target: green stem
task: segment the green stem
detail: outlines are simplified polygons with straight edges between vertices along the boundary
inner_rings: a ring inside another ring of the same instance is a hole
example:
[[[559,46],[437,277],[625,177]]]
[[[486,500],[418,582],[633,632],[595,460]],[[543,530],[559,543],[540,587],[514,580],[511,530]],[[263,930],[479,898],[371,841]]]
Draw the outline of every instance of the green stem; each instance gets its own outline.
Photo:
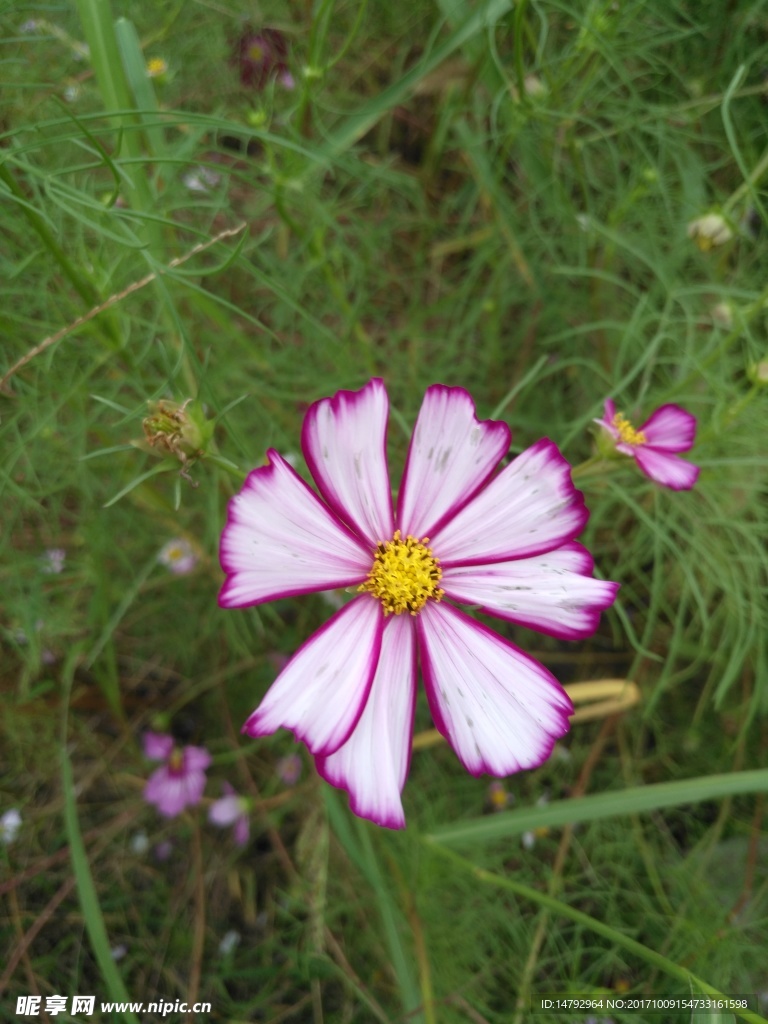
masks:
[[[571,475],[573,480],[583,477],[601,475],[612,472],[619,465],[618,460],[614,461],[605,458],[601,455],[594,455],[571,469]]]
[[[246,478],[248,473],[229,460],[215,453],[208,452],[205,456],[205,461],[210,462],[222,469],[241,484]]]

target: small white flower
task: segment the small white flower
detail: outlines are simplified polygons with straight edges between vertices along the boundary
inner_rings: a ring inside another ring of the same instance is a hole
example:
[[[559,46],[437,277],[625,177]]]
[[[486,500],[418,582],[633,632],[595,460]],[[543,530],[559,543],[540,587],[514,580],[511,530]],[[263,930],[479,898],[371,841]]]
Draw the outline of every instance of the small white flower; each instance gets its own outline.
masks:
[[[191,573],[198,561],[197,556],[190,542],[184,538],[176,538],[166,543],[158,554],[158,560],[175,575],[185,575]]]
[[[122,944],[118,944],[110,950],[111,958],[116,962],[124,958],[127,954],[128,950],[126,945]]]
[[[698,247],[704,252],[708,251],[713,248],[724,244],[734,237],[733,229],[725,218],[720,213],[712,212],[692,220],[687,227],[687,236],[695,241]]]
[[[139,831],[133,835],[129,843],[129,847],[132,853],[142,856],[148,852],[150,844],[147,834],[143,831]]]
[[[222,177],[217,172],[203,166],[199,166],[185,174],[182,179],[183,183],[189,191],[196,193],[208,193],[220,183]]]
[[[22,821],[20,813],[17,809],[13,808],[4,813],[0,819],[0,841],[5,845],[9,845],[14,842],[21,827]]]
[[[525,831],[521,837],[521,842],[524,849],[529,850],[534,848],[536,841],[535,835],[533,831]]]
[[[235,930],[230,930],[225,933],[220,942],[218,949],[221,956],[226,956],[233,952],[239,944],[241,939],[240,933]]]

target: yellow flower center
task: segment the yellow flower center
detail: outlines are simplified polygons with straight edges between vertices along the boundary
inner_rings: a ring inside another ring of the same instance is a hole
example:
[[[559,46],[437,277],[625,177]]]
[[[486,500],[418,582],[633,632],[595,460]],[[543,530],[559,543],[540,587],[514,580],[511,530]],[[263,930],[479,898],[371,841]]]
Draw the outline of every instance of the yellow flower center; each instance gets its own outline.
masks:
[[[175,775],[180,774],[184,763],[184,757],[183,752],[180,748],[175,746],[170,755],[167,762],[170,772]]]
[[[621,413],[616,413],[613,418],[612,423],[615,428],[619,431],[620,440],[625,443],[636,446],[646,443],[646,438],[643,432],[635,429],[627,418]]]
[[[438,585],[442,575],[438,560],[428,546],[429,538],[425,537],[420,541],[409,535],[403,540],[398,529],[392,540],[379,543],[374,554],[373,565],[364,583],[357,590],[368,592],[381,601],[385,615],[408,613],[415,616],[430,598],[440,601],[445,592]]]

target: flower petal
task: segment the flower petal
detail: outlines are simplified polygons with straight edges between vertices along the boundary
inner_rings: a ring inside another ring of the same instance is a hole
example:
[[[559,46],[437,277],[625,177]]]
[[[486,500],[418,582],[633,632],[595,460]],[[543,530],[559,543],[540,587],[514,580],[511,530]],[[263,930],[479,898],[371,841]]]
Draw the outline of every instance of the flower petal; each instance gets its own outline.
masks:
[[[602,611],[613,603],[619,584],[592,578],[593,560],[588,551],[578,543],[573,542],[546,554],[483,566],[456,566],[445,570],[440,583],[447,596],[454,600],[480,606],[482,611],[565,640],[573,640],[589,636],[595,631]]]
[[[208,768],[211,762],[211,755],[205,748],[193,746],[187,746],[183,748],[183,772],[203,771]]]
[[[606,398],[604,402],[604,414],[603,418],[594,418],[593,422],[597,423],[604,428],[615,438],[619,438],[619,433],[613,422],[616,412],[615,404],[612,399]]]
[[[464,389],[447,387],[437,384],[427,389],[412,436],[398,502],[397,522],[403,534],[420,538],[432,534],[441,522],[466,504],[488,479],[509,447],[510,431],[505,422],[492,420],[478,421],[472,399]]]
[[[368,595],[361,595],[345,606],[301,646],[272,685],[258,709],[249,718],[241,731],[255,737],[272,733],[281,727],[289,728],[316,755],[329,755],[344,744],[357,724],[367,701],[379,657],[384,619],[379,602]]]
[[[213,824],[220,827],[227,827],[235,823],[243,813],[241,802],[241,798],[236,795],[226,795],[214,801],[209,807],[208,820]]]
[[[694,486],[700,473],[700,468],[675,455],[660,451],[649,445],[642,445],[635,449],[635,457],[642,471],[653,480],[674,490],[688,490]]]
[[[308,465],[322,495],[339,517],[353,527],[368,541],[372,549],[379,541],[391,539],[394,531],[391,492],[386,459],[386,435],[389,406],[387,393],[382,380],[373,378],[361,391],[340,391],[333,397],[315,402],[307,412],[302,429],[302,448]]]
[[[538,766],[548,758],[556,741],[569,730],[568,717],[573,710],[570,699],[548,670],[498,635],[449,605],[431,602],[424,607],[417,620],[425,685],[435,725],[451,744],[465,768],[475,776],[485,772],[498,776],[504,776],[519,770]]]
[[[581,494],[572,484],[569,465],[551,440],[542,439],[511,462],[468,504],[457,513],[447,524],[432,535],[430,546],[445,568],[449,565],[483,564],[545,553],[573,539],[583,528],[589,516]]]
[[[152,731],[146,731],[143,735],[143,750],[146,757],[152,760],[167,760],[170,756],[174,746],[174,740],[172,736],[165,734],[159,734]]]
[[[219,595],[219,604],[224,607],[241,607],[292,595],[346,586],[363,581],[371,565],[371,553],[327,508],[277,452],[268,450],[269,464],[250,473],[242,490],[229,504],[228,519],[221,538],[220,561],[228,576]]]
[[[696,430],[696,420],[694,416],[677,405],[668,404],[658,408],[639,429],[644,434],[648,445],[669,452],[678,452],[687,451],[693,446]]]
[[[400,797],[409,769],[413,720],[416,694],[416,651],[413,619],[406,615],[396,615],[387,619],[383,633],[380,658],[368,700],[358,723],[347,742],[330,756],[317,758],[317,770],[326,781],[349,792],[351,809],[357,815],[389,828],[404,828],[405,819]]]
[[[205,784],[205,774],[197,771],[184,775],[173,773],[165,766],[161,766],[149,777],[144,790],[144,799],[155,806],[160,813],[167,817],[174,817],[181,813],[187,806],[193,806],[201,801]]]

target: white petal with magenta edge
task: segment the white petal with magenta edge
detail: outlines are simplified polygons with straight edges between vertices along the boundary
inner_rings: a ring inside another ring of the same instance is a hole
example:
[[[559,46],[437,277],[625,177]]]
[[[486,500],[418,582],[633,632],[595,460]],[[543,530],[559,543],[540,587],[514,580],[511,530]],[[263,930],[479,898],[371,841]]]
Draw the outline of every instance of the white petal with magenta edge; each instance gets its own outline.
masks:
[[[474,775],[485,773],[501,776],[540,765],[549,757],[554,743],[569,730],[568,717],[573,710],[570,699],[554,677],[540,664],[483,625],[447,604],[432,602],[423,608],[417,620],[422,666],[429,703],[436,726],[451,744],[465,768]]]
[[[572,484],[569,465],[551,440],[543,439],[517,457],[443,527],[431,536],[431,549],[444,565],[480,564],[530,556],[550,551],[573,539],[583,528],[588,518],[582,495]]]
[[[636,447],[635,456],[638,464],[646,475],[655,481],[674,490],[689,490],[695,485],[700,472],[700,468],[675,455],[656,450],[646,445]]]
[[[339,391],[335,396],[314,403],[307,412],[302,431],[302,446],[306,460],[322,494],[337,514],[366,538],[372,549],[379,541],[391,539],[394,531],[391,492],[386,459],[386,435],[389,406],[387,392],[381,379],[373,379],[359,392]]]
[[[404,828],[405,819],[400,796],[408,773],[416,692],[416,663],[414,621],[409,615],[390,616],[385,624],[379,661],[369,697],[361,717],[348,741],[331,756],[316,759],[318,772],[333,785],[346,790],[350,795],[350,806],[355,814],[389,828]]]
[[[247,720],[242,731],[254,737],[271,734],[281,727],[290,729],[316,755],[329,755],[345,743],[358,721],[367,700],[379,657],[384,619],[379,602],[364,594],[350,602],[301,646],[271,686],[257,710]]]
[[[456,601],[480,606],[484,612],[563,639],[574,640],[591,635],[597,627],[600,613],[612,604],[619,584],[592,578],[593,560],[588,551],[578,543],[572,542],[545,554],[532,557],[483,565],[449,567],[443,573],[441,584],[447,596]]]
[[[277,452],[269,450],[269,465],[254,470],[248,477],[242,491],[229,503],[228,520],[221,537],[220,562],[228,577],[219,595],[219,603],[224,607],[241,607],[287,596],[342,587],[361,582],[371,567],[371,554],[363,544],[337,519]]]
[[[413,432],[398,502],[398,525],[404,535],[409,534],[418,538],[432,534],[439,522],[464,505],[489,477],[509,447],[510,433],[508,426],[502,421],[478,421],[472,399],[464,389],[433,385],[427,391]]]

